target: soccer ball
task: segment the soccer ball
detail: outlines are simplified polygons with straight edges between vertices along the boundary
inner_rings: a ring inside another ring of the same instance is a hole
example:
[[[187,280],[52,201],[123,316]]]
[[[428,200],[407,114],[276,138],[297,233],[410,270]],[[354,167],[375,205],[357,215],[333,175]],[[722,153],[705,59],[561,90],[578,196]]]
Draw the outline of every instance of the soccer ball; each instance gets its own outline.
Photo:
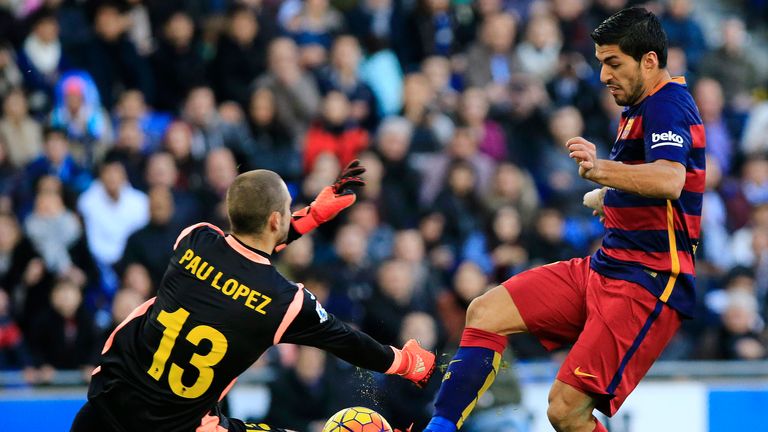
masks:
[[[376,412],[370,409],[362,407],[353,407],[343,409],[332,416],[326,423],[322,432],[392,432],[392,428],[384,418]]]

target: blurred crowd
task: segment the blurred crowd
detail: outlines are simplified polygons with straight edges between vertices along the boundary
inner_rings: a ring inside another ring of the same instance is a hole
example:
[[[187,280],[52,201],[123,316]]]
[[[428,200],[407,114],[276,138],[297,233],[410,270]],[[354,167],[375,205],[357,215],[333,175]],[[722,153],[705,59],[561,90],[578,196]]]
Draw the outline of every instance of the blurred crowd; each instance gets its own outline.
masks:
[[[276,255],[273,261],[287,278],[303,282],[330,311],[386,343],[397,345],[412,337],[443,354],[458,345],[467,304],[485,290],[530,267],[589,254],[599,246],[603,227],[582,203],[583,194],[598,186],[580,178],[563,145],[572,136],[586,136],[607,156],[615,136],[621,110],[599,81],[590,31],[613,12],[640,2],[625,0],[127,0],[0,0],[0,370],[22,370],[29,383],[47,384],[59,369],[81,369],[86,379],[108,333],[157,289],[179,230],[202,219],[228,228],[222,197],[238,172],[264,167],[284,177],[298,207],[305,205],[351,160],[358,157],[368,170],[356,204],[340,217]],[[660,17],[669,37],[669,72],[686,77],[706,127],[708,154],[701,243],[697,256],[699,315],[686,323],[663,357],[670,359],[765,359],[768,279],[768,77],[750,53],[751,32],[768,16],[766,1],[734,2],[746,12],[718,17],[717,35],[705,35],[691,0],[641,2]],[[302,429],[341,403],[331,389],[347,376],[350,386],[387,387],[387,394],[404,394],[380,402],[386,415],[423,421],[432,392],[418,393],[399,381],[362,382],[352,369],[315,350],[281,346],[261,362],[277,367],[271,415],[281,425]],[[521,361],[552,358],[533,338],[516,335],[510,355]],[[495,387],[493,404],[514,403],[520,398],[513,381]]]

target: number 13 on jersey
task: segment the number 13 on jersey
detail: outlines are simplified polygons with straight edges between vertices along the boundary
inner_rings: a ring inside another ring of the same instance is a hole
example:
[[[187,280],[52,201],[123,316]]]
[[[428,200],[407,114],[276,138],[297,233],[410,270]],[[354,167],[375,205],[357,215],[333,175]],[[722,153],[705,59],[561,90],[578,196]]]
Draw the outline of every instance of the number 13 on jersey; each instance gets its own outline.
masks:
[[[197,353],[193,354],[189,361],[190,365],[196,368],[199,373],[197,380],[190,386],[186,386],[181,382],[184,370],[175,363],[171,363],[168,378],[170,388],[176,395],[190,399],[197,398],[207,391],[213,381],[214,373],[212,367],[219,363],[226,353],[228,346],[227,339],[221,332],[207,325],[194,326],[187,334],[185,339],[197,347],[203,339],[211,341],[211,349],[207,354],[203,355]],[[161,311],[156,318],[165,328],[158,348],[153,357],[153,361],[147,373],[157,381],[161,379],[172,350],[183,326],[190,314],[184,308],[180,308],[174,312]]]

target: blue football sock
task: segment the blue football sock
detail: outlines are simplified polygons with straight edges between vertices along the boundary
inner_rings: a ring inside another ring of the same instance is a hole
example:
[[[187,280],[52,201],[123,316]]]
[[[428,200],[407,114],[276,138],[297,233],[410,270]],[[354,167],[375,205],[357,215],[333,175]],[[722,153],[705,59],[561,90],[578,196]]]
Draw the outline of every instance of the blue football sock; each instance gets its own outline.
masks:
[[[501,360],[501,354],[506,344],[506,338],[502,336],[480,330],[467,328],[464,332],[460,348],[449,365],[437,396],[433,418],[425,430],[431,432],[454,432],[461,427],[482,395],[492,384],[498,371]]]

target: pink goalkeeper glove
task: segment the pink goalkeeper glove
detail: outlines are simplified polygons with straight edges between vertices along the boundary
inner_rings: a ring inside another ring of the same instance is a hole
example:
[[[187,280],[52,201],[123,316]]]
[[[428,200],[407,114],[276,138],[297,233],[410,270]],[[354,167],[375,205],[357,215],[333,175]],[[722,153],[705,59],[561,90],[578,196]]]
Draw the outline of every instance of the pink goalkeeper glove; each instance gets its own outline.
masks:
[[[324,188],[310,205],[292,214],[292,226],[299,233],[303,235],[315,229],[321,224],[333,219],[340,211],[352,205],[356,199],[355,192],[350,188],[364,186],[365,184],[360,175],[365,172],[365,168],[361,166],[358,160],[354,160],[347,165],[333,185]]]
[[[416,340],[411,339],[403,346],[402,350],[392,347],[395,353],[395,358],[392,365],[385,373],[399,375],[413,382],[420,387],[424,387],[435,370],[435,355],[421,347]]]

